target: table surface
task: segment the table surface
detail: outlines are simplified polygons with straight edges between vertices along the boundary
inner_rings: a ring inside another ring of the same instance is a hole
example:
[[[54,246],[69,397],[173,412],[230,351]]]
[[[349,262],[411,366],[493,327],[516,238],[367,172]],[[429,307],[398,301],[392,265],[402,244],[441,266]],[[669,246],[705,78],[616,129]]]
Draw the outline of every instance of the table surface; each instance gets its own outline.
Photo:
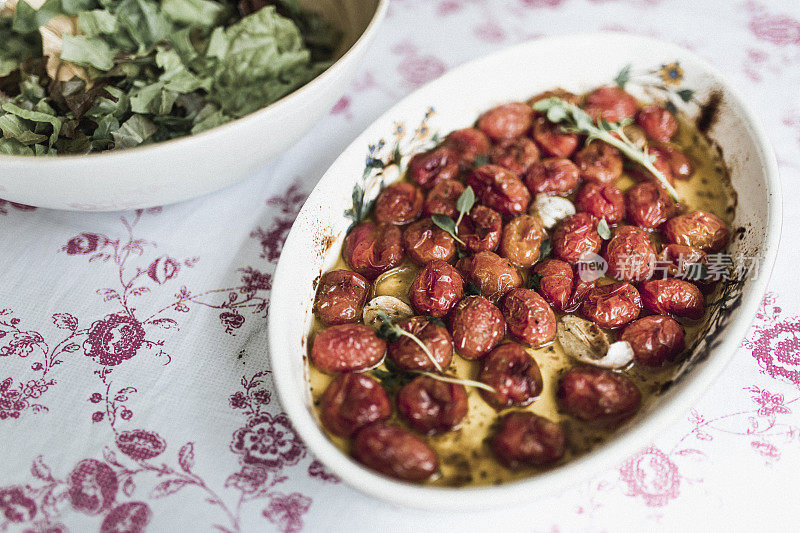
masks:
[[[769,529],[796,524],[800,439],[800,294],[788,286],[796,281],[798,253],[793,247],[800,210],[786,209],[783,242],[763,308],[729,368],[692,410],[623,464],[547,500],[495,511],[451,514],[413,511],[374,501],[339,482],[302,447],[272,391],[266,347],[266,320],[272,276],[284,239],[303,200],[324,171],[359,132],[404,95],[460,63],[517,42],[545,35],[608,29],[655,36],[688,47],[720,68],[760,114],[778,154],[787,206],[797,200],[800,165],[800,4],[794,1],[689,0],[394,0],[382,31],[347,92],[315,129],[276,162],[234,187],[192,202],[137,212],[86,214],[26,209],[0,202],[0,508],[0,531],[103,531],[127,522],[135,531],[276,531],[435,530],[576,531],[664,529]]]

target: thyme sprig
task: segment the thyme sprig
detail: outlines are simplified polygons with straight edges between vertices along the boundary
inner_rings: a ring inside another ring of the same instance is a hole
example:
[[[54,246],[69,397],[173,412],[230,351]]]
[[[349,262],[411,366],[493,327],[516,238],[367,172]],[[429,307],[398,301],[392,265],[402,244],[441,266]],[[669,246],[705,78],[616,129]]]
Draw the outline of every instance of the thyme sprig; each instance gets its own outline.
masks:
[[[551,97],[538,102],[533,106],[534,110],[545,113],[548,121],[562,125],[562,131],[587,135],[587,143],[596,139],[615,147],[632,160],[640,164],[654,176],[666,190],[675,202],[679,201],[678,193],[663,174],[653,164],[653,157],[645,151],[638,149],[622,130],[631,120],[626,120],[616,123],[612,123],[602,120],[596,125],[592,119],[584,110],[557,97]]]
[[[386,369],[376,368],[370,372],[389,392],[396,392],[403,386],[413,380],[416,375],[423,375],[435,380],[450,383],[460,384],[466,386],[482,389],[494,393],[498,392],[494,388],[484,383],[467,379],[462,379],[450,376],[437,374],[430,372],[416,370],[414,371],[407,371],[399,368],[391,359],[387,359],[384,363]]]
[[[443,372],[443,369],[439,363],[432,354],[424,342],[413,334],[405,330],[393,322],[392,318],[385,312],[381,310],[376,313],[382,322],[378,335],[392,342],[397,340],[401,337],[406,337],[410,339],[419,346],[434,366],[438,372]]]
[[[446,215],[436,214],[431,217],[433,223],[451,235],[455,241],[464,246],[465,242],[458,237],[458,228],[465,214],[469,213],[476,201],[476,197],[474,191],[470,185],[460,195],[456,202],[456,208],[459,214],[457,220],[454,220],[450,217]]]

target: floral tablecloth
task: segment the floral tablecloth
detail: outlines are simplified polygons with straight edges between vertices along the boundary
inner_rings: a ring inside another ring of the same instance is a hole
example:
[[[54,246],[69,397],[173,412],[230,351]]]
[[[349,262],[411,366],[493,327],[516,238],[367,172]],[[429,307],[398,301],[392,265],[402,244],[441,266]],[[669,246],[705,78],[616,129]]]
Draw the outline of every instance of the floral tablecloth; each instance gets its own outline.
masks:
[[[779,157],[787,207],[797,204],[800,167],[800,4],[793,1],[686,0],[394,0],[383,30],[350,88],[321,123],[280,159],[239,185],[193,202],[142,211],[107,214],[58,213],[0,201],[0,531],[374,531],[435,531],[468,530],[538,531],[787,529],[797,527],[800,459],[800,296],[796,290],[798,209],[787,209],[782,247],[767,296],[752,329],[723,376],[682,420],[616,468],[550,499],[497,511],[451,514],[412,511],[373,501],[340,482],[302,446],[273,393],[266,348],[266,318],[273,272],[284,239],[303,200],[330,163],[360,130],[405,94],[464,61],[511,44],[544,35],[604,29],[653,35],[689,47],[721,68],[755,106],[768,130]]]

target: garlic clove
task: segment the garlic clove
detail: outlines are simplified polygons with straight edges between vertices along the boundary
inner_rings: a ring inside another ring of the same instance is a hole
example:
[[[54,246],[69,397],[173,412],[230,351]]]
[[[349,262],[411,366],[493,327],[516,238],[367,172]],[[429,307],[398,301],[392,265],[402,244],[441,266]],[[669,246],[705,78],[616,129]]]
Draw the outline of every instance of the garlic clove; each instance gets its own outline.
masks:
[[[378,315],[379,310],[385,312],[394,323],[414,316],[413,309],[407,304],[398,298],[391,296],[377,296],[369,301],[364,308],[363,313],[363,323],[377,331],[383,323]]]
[[[546,194],[538,194],[531,205],[530,214],[538,215],[546,229],[551,229],[561,220],[575,214],[576,210],[574,204],[569,200],[563,197]]]

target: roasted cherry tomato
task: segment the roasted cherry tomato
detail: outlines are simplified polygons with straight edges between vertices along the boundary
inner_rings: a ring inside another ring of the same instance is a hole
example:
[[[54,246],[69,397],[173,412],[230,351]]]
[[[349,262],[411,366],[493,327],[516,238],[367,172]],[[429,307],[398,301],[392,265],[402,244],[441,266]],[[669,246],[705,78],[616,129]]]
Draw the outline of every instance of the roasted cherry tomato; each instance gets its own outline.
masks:
[[[482,131],[491,139],[496,142],[517,137],[523,135],[530,129],[533,116],[533,112],[531,107],[523,103],[517,102],[504,104],[491,109],[480,116],[477,122],[477,127]]]
[[[370,284],[368,280],[356,272],[345,270],[335,270],[324,273],[319,280],[313,310],[319,319],[327,325],[334,325],[359,321],[370,290]]]
[[[608,224],[617,224],[623,220],[625,213],[625,200],[621,191],[611,184],[602,185],[594,182],[588,182],[578,192],[575,202],[576,211],[587,213],[598,219],[605,219]]]
[[[361,324],[343,324],[330,327],[320,332],[315,336],[311,351],[311,359],[315,366],[325,373],[357,372],[367,370],[379,364],[382,360],[386,351],[386,342],[377,336],[371,328]]]
[[[588,366],[578,366],[572,368],[560,379],[556,395],[560,408],[577,419],[600,426],[611,426],[616,425],[633,416],[638,409],[641,401],[641,393],[634,383],[625,375],[605,369]]]
[[[561,88],[556,88],[556,89],[545,91],[536,95],[527,101],[528,105],[532,106],[541,101],[550,98],[558,98],[574,105],[579,105],[581,99],[580,96]]]
[[[518,266],[525,268],[532,266],[539,258],[542,241],[547,237],[546,231],[538,218],[527,214],[523,214],[509,221],[503,228],[499,254]]]
[[[458,199],[465,189],[465,187],[461,182],[454,180],[440,180],[435,183],[428,193],[423,206],[423,212],[427,217],[436,214],[444,215],[453,218],[457,217],[458,212],[456,205]]]
[[[411,224],[403,231],[403,243],[406,254],[417,264],[423,265],[435,259],[450,261],[455,255],[456,250],[454,241],[451,235],[434,224],[430,218],[425,218]]]
[[[570,309],[573,292],[574,273],[571,265],[558,259],[548,259],[535,265],[532,275],[537,277],[538,291],[548,303],[561,313]]]
[[[488,137],[476,127],[452,131],[445,139],[443,145],[453,150],[458,154],[461,168],[471,168],[478,156],[486,156],[490,149],[490,142]]]
[[[505,216],[515,216],[526,212],[531,200],[530,192],[516,174],[498,165],[487,164],[479,167],[469,174],[466,180],[467,185],[471,186],[480,202]]]
[[[464,358],[469,359],[477,359],[496,347],[503,339],[506,329],[506,323],[500,310],[487,299],[481,296],[466,296],[455,306],[450,315],[450,327],[456,352]]]
[[[656,229],[674,215],[676,208],[664,189],[655,182],[644,182],[633,186],[626,192],[626,211],[628,220],[633,224],[648,229]]]
[[[616,282],[608,285],[594,287],[587,292],[581,307],[581,314],[586,318],[593,321],[600,327],[611,329],[621,327],[637,318],[642,308],[642,299],[634,286],[626,282]]]
[[[548,158],[532,165],[525,176],[525,184],[533,194],[546,193],[553,193],[561,195],[566,195],[572,192],[578,185],[580,180],[577,167],[570,160],[561,158]]]
[[[623,169],[623,159],[618,149],[602,141],[593,141],[584,146],[574,157],[575,164],[579,171],[579,176],[586,181],[602,184],[610,184],[622,175]]]
[[[355,271],[369,279],[374,279],[386,271],[399,265],[403,257],[400,229],[390,224],[381,224],[377,225],[371,222],[364,222],[354,228],[347,236],[344,243],[342,254],[347,264]]]
[[[502,314],[506,321],[509,333],[517,340],[535,347],[541,346],[551,342],[556,336],[556,317],[549,305],[539,294],[532,290],[524,288],[517,288],[512,290],[504,296],[501,305]]]
[[[677,132],[678,126],[677,122],[673,114],[662,106],[656,105],[649,105],[639,110],[636,117],[636,122],[644,131],[649,138],[658,141],[666,142],[671,140]]]
[[[693,281],[703,281],[704,273],[701,266],[707,263],[707,254],[700,249],[695,247],[677,244],[668,244],[663,247],[658,257],[660,262],[666,265],[667,272],[670,276]]]
[[[458,235],[467,251],[475,253],[483,251],[495,251],[500,243],[502,227],[502,217],[497,211],[481,205],[475,205],[466,216],[464,216],[458,226]]]
[[[629,343],[633,350],[636,363],[648,367],[661,367],[673,362],[676,356],[680,354],[685,348],[685,341],[683,328],[673,319],[667,316],[659,315],[650,315],[636,320],[625,327],[620,333],[619,340]]]
[[[403,225],[414,221],[421,215],[424,198],[420,189],[412,184],[405,182],[400,182],[388,186],[381,192],[375,202],[374,213],[375,220],[380,223],[388,223],[398,225]]]
[[[497,347],[483,358],[478,380],[494,388],[495,392],[490,392],[481,388],[480,393],[486,402],[498,410],[508,407],[529,405],[542,392],[543,381],[540,369],[534,358],[529,355],[521,345],[514,343],[505,343]]]
[[[447,329],[434,323],[421,316],[417,316],[397,323],[398,327],[412,334],[425,346],[441,369],[447,368],[452,360],[453,348],[453,342],[450,334]],[[436,367],[429,357],[417,342],[406,336],[400,336],[388,344],[388,355],[401,369],[409,370],[434,371]]]
[[[619,87],[608,86],[596,89],[586,96],[583,107],[586,112],[596,121],[604,120],[611,123],[618,122],[628,118],[633,118],[637,111],[638,104],[635,98]]]
[[[690,282],[674,278],[652,280],[644,283],[640,287],[641,296],[643,304],[648,311],[658,314],[667,314],[696,320],[702,318],[705,312],[705,299],[699,288]]]
[[[437,472],[439,467],[438,457],[435,451],[421,438],[409,431],[385,422],[376,422],[361,429],[356,435],[353,441],[352,452],[355,459],[371,469],[384,475],[406,481],[415,482],[423,482]]]
[[[347,373],[339,376],[329,385],[321,397],[320,406],[320,412],[321,420],[326,429],[339,436],[350,437],[357,431],[370,423],[388,419],[392,411],[391,403],[385,390],[378,382],[364,374]]]
[[[444,146],[442,146],[426,152],[417,154],[409,160],[407,170],[407,176],[416,184],[421,188],[427,190],[431,188],[438,182],[444,180],[448,180],[457,178],[459,171],[459,164],[460,158],[458,153],[451,149]]]
[[[539,151],[535,143],[527,137],[516,137],[518,138],[509,139],[502,141],[491,149],[489,156],[491,163],[498,165],[510,170],[519,176],[525,173],[533,164],[539,160]]]
[[[642,229],[636,226],[620,226],[614,230],[612,239],[607,244],[604,256],[608,264],[607,276],[624,281],[640,281],[648,279],[652,276],[655,266],[656,256],[650,242],[649,235]]]
[[[429,435],[455,430],[460,426],[468,411],[468,397],[464,386],[460,384],[443,382],[427,376],[419,376],[402,387],[398,393],[397,400],[398,409],[411,427],[424,434]]]
[[[694,166],[689,157],[676,147],[666,143],[657,143],[650,147],[651,152],[656,154],[657,158],[662,159],[666,165],[672,177],[679,179],[689,179],[694,172]]]
[[[425,314],[440,318],[446,315],[450,310],[461,298],[463,294],[463,280],[460,274],[454,267],[442,260],[433,260],[425,265],[411,285],[409,297],[413,306],[419,314]]]
[[[494,303],[511,290],[522,285],[522,278],[517,269],[505,259],[491,252],[480,252],[472,256],[460,259],[456,266],[464,275],[466,280],[474,284],[479,290],[481,294]]]
[[[553,253],[559,258],[573,264],[579,261],[584,254],[591,253],[598,254],[603,242],[597,231],[597,219],[586,213],[577,213],[560,222],[553,232],[552,239]]]
[[[568,158],[574,153],[578,146],[579,142],[579,138],[577,134],[563,132],[560,125],[550,122],[545,116],[540,116],[534,119],[534,124],[532,132],[532,136],[539,148],[549,157],[562,158]]]
[[[666,222],[663,228],[667,241],[671,243],[697,247],[706,252],[712,253],[719,252],[726,246],[729,240],[730,233],[724,222],[714,214],[702,211],[695,211],[690,213],[673,217]]]
[[[499,429],[492,439],[490,446],[495,457],[506,467],[514,470],[524,467],[542,467],[557,463],[563,456],[566,449],[566,441],[564,433],[559,425],[547,419],[527,411],[510,412],[499,420]]]

